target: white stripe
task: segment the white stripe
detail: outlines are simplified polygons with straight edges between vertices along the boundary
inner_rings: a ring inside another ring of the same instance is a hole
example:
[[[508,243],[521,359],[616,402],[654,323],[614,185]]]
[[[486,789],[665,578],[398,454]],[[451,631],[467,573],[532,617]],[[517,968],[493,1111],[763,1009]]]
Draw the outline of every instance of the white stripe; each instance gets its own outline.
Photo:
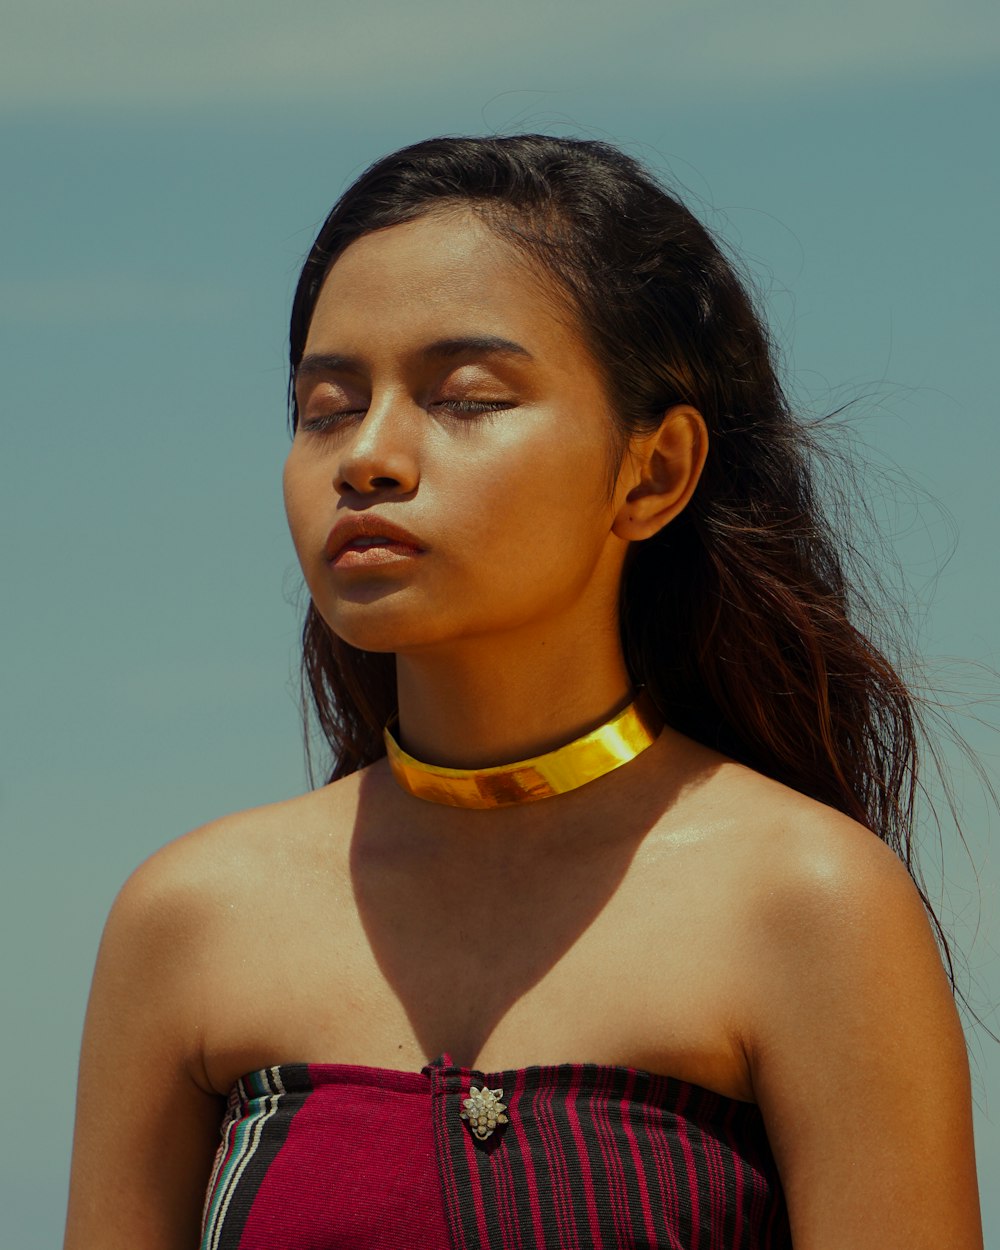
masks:
[[[233,1162],[225,1192],[217,1208],[212,1224],[203,1229],[201,1250],[218,1250],[221,1235],[229,1207],[244,1172],[259,1145],[264,1125],[277,1111],[281,1096],[285,1093],[277,1066],[267,1070],[273,1089],[271,1094],[263,1096],[264,1107],[255,1116],[244,1119],[234,1118],[230,1129],[234,1135],[242,1126],[245,1131],[250,1127],[242,1153]],[[222,1165],[220,1157],[217,1163],[206,1199],[205,1216],[207,1221],[209,1209],[214,1198],[214,1183]],[[242,1094],[242,1081],[239,1086]]]

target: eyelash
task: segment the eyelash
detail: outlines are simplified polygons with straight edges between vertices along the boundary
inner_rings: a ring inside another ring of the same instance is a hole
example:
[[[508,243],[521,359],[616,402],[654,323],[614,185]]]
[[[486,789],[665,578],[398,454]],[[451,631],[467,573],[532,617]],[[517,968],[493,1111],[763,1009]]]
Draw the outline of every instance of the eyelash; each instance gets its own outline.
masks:
[[[515,406],[511,401],[456,401],[439,401],[430,406],[435,409],[470,415],[496,413]],[[301,421],[299,425],[303,431],[319,433],[338,425],[346,418],[357,415],[364,415],[365,410],[348,410]]]

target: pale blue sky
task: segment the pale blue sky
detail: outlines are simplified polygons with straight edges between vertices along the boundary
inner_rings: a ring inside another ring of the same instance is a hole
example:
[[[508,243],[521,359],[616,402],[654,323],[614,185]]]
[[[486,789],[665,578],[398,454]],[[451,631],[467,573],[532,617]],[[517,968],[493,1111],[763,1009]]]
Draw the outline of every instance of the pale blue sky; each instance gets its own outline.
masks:
[[[281,507],[279,477],[285,447],[285,321],[295,274],[317,226],[345,184],[379,154],[429,134],[537,130],[611,138],[656,167],[748,262],[781,345],[793,394],[815,412],[857,398],[850,422],[869,459],[905,479],[894,505],[872,480],[876,511],[894,530],[913,593],[912,624],[950,699],[996,697],[997,685],[942,656],[998,665],[996,352],[998,183],[995,151],[1000,13],[992,2],[696,3],[290,3],[285,4],[38,0],[5,17],[0,66],[0,341],[3,345],[4,453],[0,467],[4,600],[0,992],[6,1005],[0,1051],[12,1088],[0,1144],[0,1205],[4,1242],[21,1250],[57,1245],[63,1217],[79,1031],[100,928],[115,891],[134,866],[163,842],[223,812],[291,795],[305,786],[294,689],[299,581]],[[972,871],[946,830],[946,908],[973,975],[972,1000],[998,1027],[997,828],[962,774],[970,848],[980,876],[981,920]],[[988,1232],[1000,1242],[1000,1200],[992,1183],[1000,1156],[1000,1046],[975,1039],[980,1160]],[[996,777],[998,739],[967,718],[961,724]],[[942,888],[934,856],[927,858],[932,891]],[[997,724],[996,702],[977,711]]]

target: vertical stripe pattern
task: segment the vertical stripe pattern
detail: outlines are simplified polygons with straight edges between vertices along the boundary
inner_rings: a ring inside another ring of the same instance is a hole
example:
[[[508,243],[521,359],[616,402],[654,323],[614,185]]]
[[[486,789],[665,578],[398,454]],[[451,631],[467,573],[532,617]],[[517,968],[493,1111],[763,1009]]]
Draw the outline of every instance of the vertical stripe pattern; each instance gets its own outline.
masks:
[[[784,1199],[758,1108],[689,1084],[628,1068],[579,1064],[485,1073],[449,1066],[444,1057],[424,1070],[432,1075],[438,1163],[453,1245],[464,1250],[732,1250],[785,1250],[792,1245]],[[510,1122],[480,1144],[468,1130],[458,1113],[471,1085],[503,1088]]]
[[[455,1066],[445,1054],[417,1073],[339,1064],[287,1064],[243,1076],[230,1095],[205,1204],[201,1250],[400,1250],[401,1246],[437,1250],[789,1250],[791,1239],[783,1195],[759,1109],[687,1083],[625,1067],[575,1063],[485,1073]],[[484,1142],[476,1139],[459,1115],[471,1085],[502,1088],[509,1121]]]
[[[304,1093],[297,1098],[287,1095],[279,1066],[255,1072],[241,1079],[230,1094],[222,1131],[222,1138],[209,1184],[203,1216],[202,1250],[236,1250],[258,1188],[282,1145],[293,1117],[304,1099]]]

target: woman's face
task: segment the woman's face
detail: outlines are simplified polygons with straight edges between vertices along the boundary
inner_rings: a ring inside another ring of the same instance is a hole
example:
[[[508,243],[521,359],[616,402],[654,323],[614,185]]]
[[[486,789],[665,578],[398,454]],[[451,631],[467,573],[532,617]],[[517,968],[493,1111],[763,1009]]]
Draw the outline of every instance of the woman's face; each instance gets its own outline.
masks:
[[[608,402],[599,372],[556,289],[469,212],[436,213],[362,237],[345,250],[325,279],[312,319],[296,386],[299,421],[284,474],[286,508],[295,545],[314,604],[332,631],[365,650],[406,652],[535,627],[586,617],[616,629],[615,600],[627,543],[611,531],[625,491],[620,482],[609,498],[608,475],[614,452]],[[359,520],[371,523],[366,533],[339,551],[350,531],[333,527]],[[380,535],[384,523],[403,528],[410,536]]]

